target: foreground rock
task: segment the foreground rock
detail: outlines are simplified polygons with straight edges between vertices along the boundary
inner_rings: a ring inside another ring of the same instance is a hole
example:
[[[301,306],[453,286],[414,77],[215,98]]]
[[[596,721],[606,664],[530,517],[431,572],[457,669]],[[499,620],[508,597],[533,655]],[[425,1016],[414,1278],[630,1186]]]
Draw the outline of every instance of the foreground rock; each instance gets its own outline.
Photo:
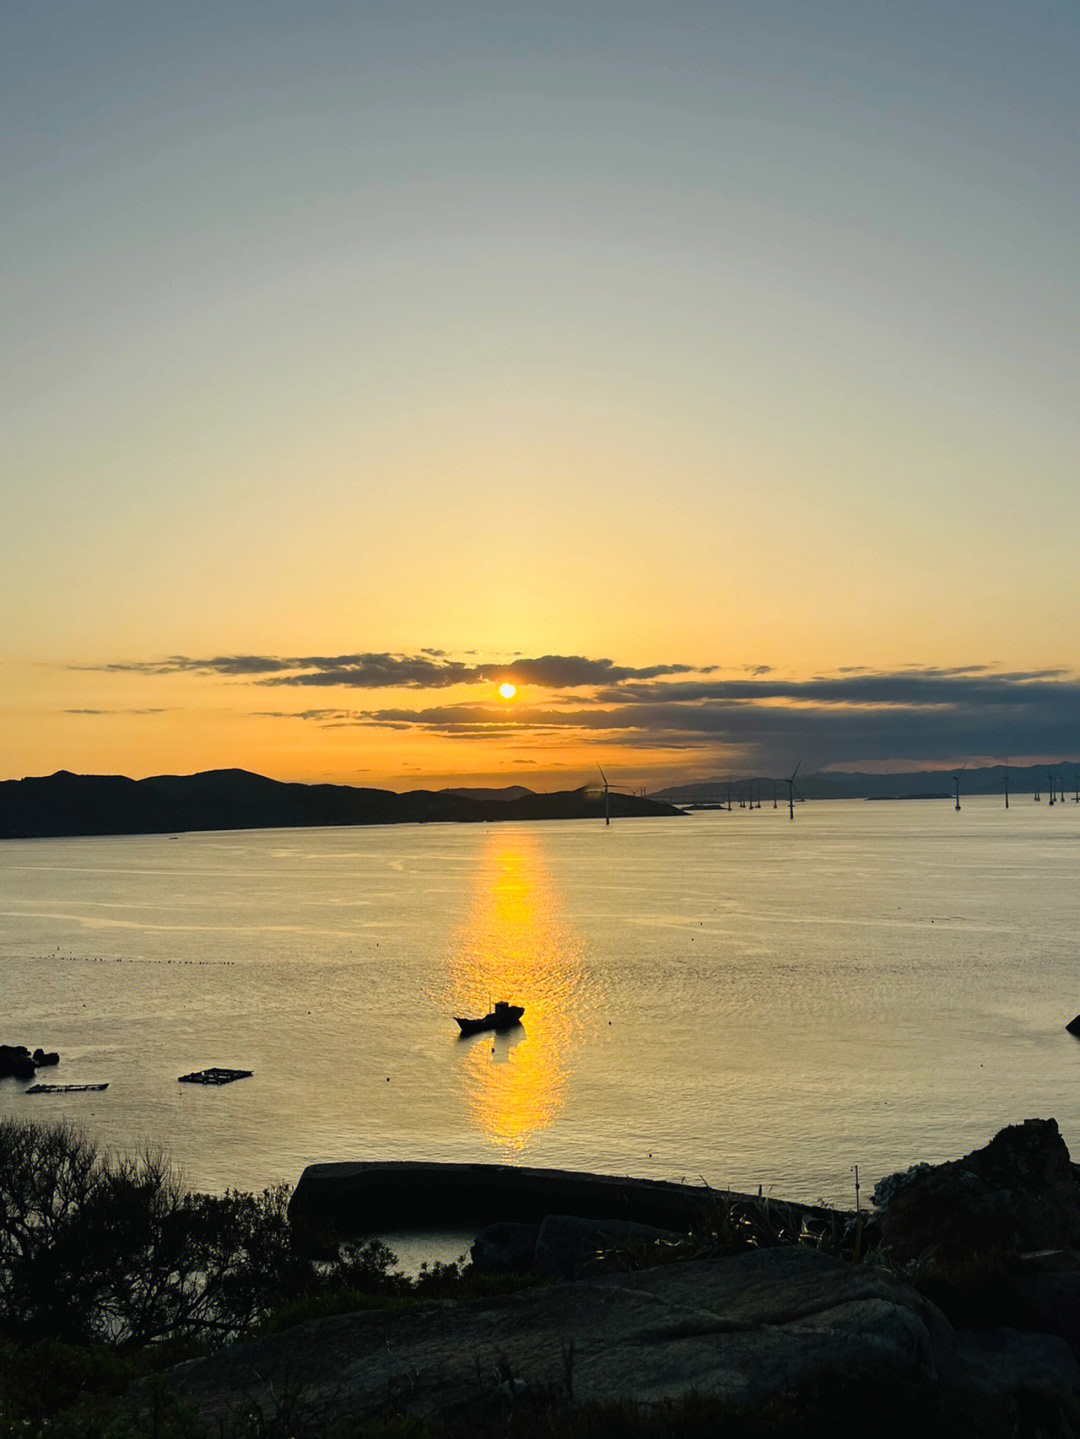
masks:
[[[989,1144],[956,1161],[935,1166],[921,1165],[879,1181],[872,1198],[880,1211],[881,1232],[895,1260],[903,1262],[928,1254],[946,1262],[998,1252],[1069,1248],[1080,1244],[1080,1189],[1075,1180],[1068,1150],[1054,1120],[1031,1119],[1002,1129]]]
[[[624,1220],[591,1220],[573,1216],[549,1215],[539,1225],[500,1223],[483,1229],[471,1247],[470,1256],[474,1268],[481,1273],[534,1273],[548,1279],[571,1281],[597,1273],[597,1261],[602,1252],[620,1250],[643,1256],[659,1243],[678,1244],[687,1237],[674,1231]]]
[[[459,1305],[370,1311],[316,1321],[180,1366],[171,1378],[211,1432],[224,1432],[230,1416],[253,1404],[270,1416],[286,1394],[294,1412],[322,1423],[361,1418],[391,1409],[425,1419],[459,1413],[485,1397],[547,1395],[571,1405],[622,1400],[646,1403],[698,1393],[753,1406],[826,1375],[852,1375],[887,1386],[935,1384],[979,1402],[1007,1395],[1021,1385],[1066,1403],[1077,1397],[1080,1375],[1072,1352],[1061,1338],[1002,1330],[983,1336],[958,1333],[932,1304],[881,1271],[834,1260],[804,1246],[753,1251],[720,1259],[690,1261]]]
[[[642,1252],[660,1242],[677,1243],[684,1237],[672,1231],[630,1221],[584,1220],[573,1216],[553,1215],[545,1218],[539,1229],[533,1256],[533,1267],[542,1276],[557,1280],[570,1280],[586,1277],[595,1269],[598,1255],[601,1251],[624,1249],[630,1252]]]

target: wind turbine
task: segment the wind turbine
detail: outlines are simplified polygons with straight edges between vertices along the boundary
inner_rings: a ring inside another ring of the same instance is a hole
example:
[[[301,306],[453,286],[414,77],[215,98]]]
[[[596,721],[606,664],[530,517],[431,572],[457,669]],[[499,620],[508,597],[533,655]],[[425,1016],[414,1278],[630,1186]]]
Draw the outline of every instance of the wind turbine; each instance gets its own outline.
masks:
[[[610,816],[609,793],[611,790],[631,792],[627,786],[611,785],[607,780],[603,770],[598,763],[598,767],[603,783],[604,805],[604,818],[606,826],[610,824]]]
[[[961,810],[960,799],[960,783],[958,775],[954,775],[953,778],[955,790],[955,811],[958,812]]]
[[[801,764],[801,759],[796,765],[791,776],[783,782],[787,783],[789,790],[788,802],[789,814],[789,820],[794,820],[794,811],[793,807],[795,791],[795,777]]]

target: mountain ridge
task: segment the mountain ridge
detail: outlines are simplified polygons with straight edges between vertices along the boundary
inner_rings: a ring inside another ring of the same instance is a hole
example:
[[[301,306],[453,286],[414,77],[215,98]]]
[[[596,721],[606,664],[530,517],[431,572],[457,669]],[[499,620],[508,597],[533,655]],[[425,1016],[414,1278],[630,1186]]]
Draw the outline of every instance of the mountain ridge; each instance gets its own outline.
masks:
[[[965,767],[954,770],[927,770],[881,773],[871,773],[854,770],[799,773],[795,780],[796,791],[808,800],[842,799],[904,799],[950,797],[954,794],[954,774],[959,780],[961,795],[1004,794],[1006,777],[1010,794],[1048,793],[1050,773],[1055,774],[1057,794],[1063,787],[1070,800],[1080,789],[1080,762],[1067,759],[1050,765]],[[726,801],[728,784],[735,802],[746,796],[752,783],[756,799],[771,796],[773,784],[786,801],[787,776],[743,776],[736,778],[718,777],[652,791],[648,797],[676,804],[715,803]]]
[[[543,794],[523,790],[509,798],[478,798],[447,791],[419,790],[404,792],[326,784],[310,785],[278,781],[240,769],[209,771],[187,776],[163,775],[134,780],[122,775],[79,775],[63,769],[52,775],[0,782],[0,839],[164,833],[192,831],[413,823],[596,818],[603,816],[603,797],[594,787]],[[668,802],[612,792],[609,798],[612,817],[677,815],[681,812]]]

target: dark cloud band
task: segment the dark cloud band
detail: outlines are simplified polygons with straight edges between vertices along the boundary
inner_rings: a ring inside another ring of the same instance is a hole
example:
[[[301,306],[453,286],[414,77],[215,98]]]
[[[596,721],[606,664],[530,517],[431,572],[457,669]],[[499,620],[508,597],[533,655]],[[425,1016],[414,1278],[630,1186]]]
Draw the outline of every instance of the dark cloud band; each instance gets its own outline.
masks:
[[[606,688],[575,704],[505,707],[492,702],[407,708],[308,710],[301,717],[324,724],[384,727],[462,738],[517,736],[534,740],[603,734],[606,743],[637,749],[655,747],[736,753],[753,766],[767,766],[792,753],[813,755],[815,767],[863,762],[952,763],[958,756],[1033,757],[1067,754],[1080,750],[1080,682],[1053,670],[992,675],[983,667],[950,670],[930,669],[877,674],[859,670],[803,682],[781,681],[769,676],[749,680],[631,684]]]
[[[812,756],[816,767],[861,763],[951,763],[958,755],[1051,757],[1080,750],[1080,679],[1060,669],[1002,672],[983,664],[876,671],[856,666],[802,680],[784,679],[767,666],[748,666],[725,675],[716,668],[669,663],[638,667],[576,655],[517,656],[499,664],[452,657],[434,648],[410,654],[379,652],[298,657],[231,655],[202,660],[178,655],[164,660],[108,665],[105,669],[153,675],[185,673],[228,677],[259,686],[328,689],[434,691],[508,681],[550,693],[538,703],[501,704],[494,698],[465,703],[376,708],[314,707],[300,711],[261,711],[332,727],[361,726],[463,738],[569,744],[585,736],[603,734],[607,743],[638,749],[661,748],[735,754],[756,767],[794,753]]]
[[[450,658],[438,650],[425,649],[414,655],[372,652],[331,656],[301,656],[297,657],[230,655],[202,659],[176,655],[160,660],[109,664],[99,667],[105,671],[158,675],[187,673],[249,679],[269,686],[435,689],[509,681],[518,684],[560,689],[618,685],[628,681],[651,681],[663,676],[712,672],[681,663],[641,667],[621,666],[606,658],[594,659],[582,656],[546,655],[534,658],[517,657],[506,663],[468,663]]]

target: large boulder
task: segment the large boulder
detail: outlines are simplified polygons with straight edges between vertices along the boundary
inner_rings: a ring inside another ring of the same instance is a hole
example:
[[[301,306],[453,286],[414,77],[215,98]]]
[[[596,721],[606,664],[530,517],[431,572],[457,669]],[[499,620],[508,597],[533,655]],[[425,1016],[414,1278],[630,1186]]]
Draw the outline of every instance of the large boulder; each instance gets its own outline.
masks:
[[[560,1280],[577,1279],[595,1271],[600,1253],[616,1249],[624,1249],[647,1262],[648,1250],[661,1241],[677,1242],[682,1236],[670,1230],[626,1220],[610,1219],[598,1220],[562,1215],[549,1215],[541,1223],[534,1251],[534,1268],[544,1277]]]
[[[470,1250],[473,1267],[484,1273],[536,1273],[549,1279],[568,1280],[595,1274],[600,1267],[601,1256],[619,1251],[626,1256],[625,1268],[645,1266],[660,1240],[675,1243],[686,1237],[671,1230],[620,1219],[598,1219],[561,1215],[548,1215],[540,1225],[506,1222],[489,1225],[479,1232]]]
[[[477,1235],[470,1252],[473,1267],[480,1273],[527,1273],[532,1270],[536,1245],[541,1225],[510,1222],[500,1222],[485,1227]]]
[[[881,1234],[894,1258],[903,1262],[928,1254],[947,1263],[990,1253],[1071,1247],[1080,1243],[1080,1188],[1074,1178],[1068,1150],[1054,1120],[1029,1119],[1003,1129],[985,1146],[958,1160],[934,1166],[924,1164],[880,1180],[872,1196],[880,1211]]]
[[[838,1261],[801,1246],[753,1251],[713,1260],[691,1261],[464,1303],[370,1310],[311,1322],[219,1351],[171,1371],[172,1384],[211,1432],[226,1432],[232,1417],[256,1406],[269,1417],[283,1394],[294,1395],[306,1419],[326,1425],[378,1415],[389,1405],[423,1423],[452,1413],[472,1415],[476,1433],[490,1432],[482,1405],[493,1396],[536,1395],[549,1408],[613,1401],[651,1405],[693,1394],[756,1407],[831,1378],[847,1389],[859,1378],[862,1394],[955,1395],[961,1404],[995,1405],[1019,1390],[1034,1390],[1056,1404],[1076,1397],[1080,1372],[1063,1340],[1002,1330],[991,1336],[959,1334],[932,1304],[881,1270]],[[896,1417],[880,1410],[855,1433],[874,1433],[875,1419]]]
[[[32,1079],[35,1074],[35,1064],[29,1050],[24,1046],[10,1046],[5,1044],[0,1046],[0,1078],[12,1076],[22,1079]]]
[[[991,1330],[967,1330],[958,1332],[956,1384],[970,1395],[992,1401],[1000,1399],[1010,1393],[1055,1395],[1064,1400],[1075,1399],[1080,1374],[1074,1352],[1064,1339],[1054,1334],[1038,1332],[1021,1332],[1007,1327]]]

